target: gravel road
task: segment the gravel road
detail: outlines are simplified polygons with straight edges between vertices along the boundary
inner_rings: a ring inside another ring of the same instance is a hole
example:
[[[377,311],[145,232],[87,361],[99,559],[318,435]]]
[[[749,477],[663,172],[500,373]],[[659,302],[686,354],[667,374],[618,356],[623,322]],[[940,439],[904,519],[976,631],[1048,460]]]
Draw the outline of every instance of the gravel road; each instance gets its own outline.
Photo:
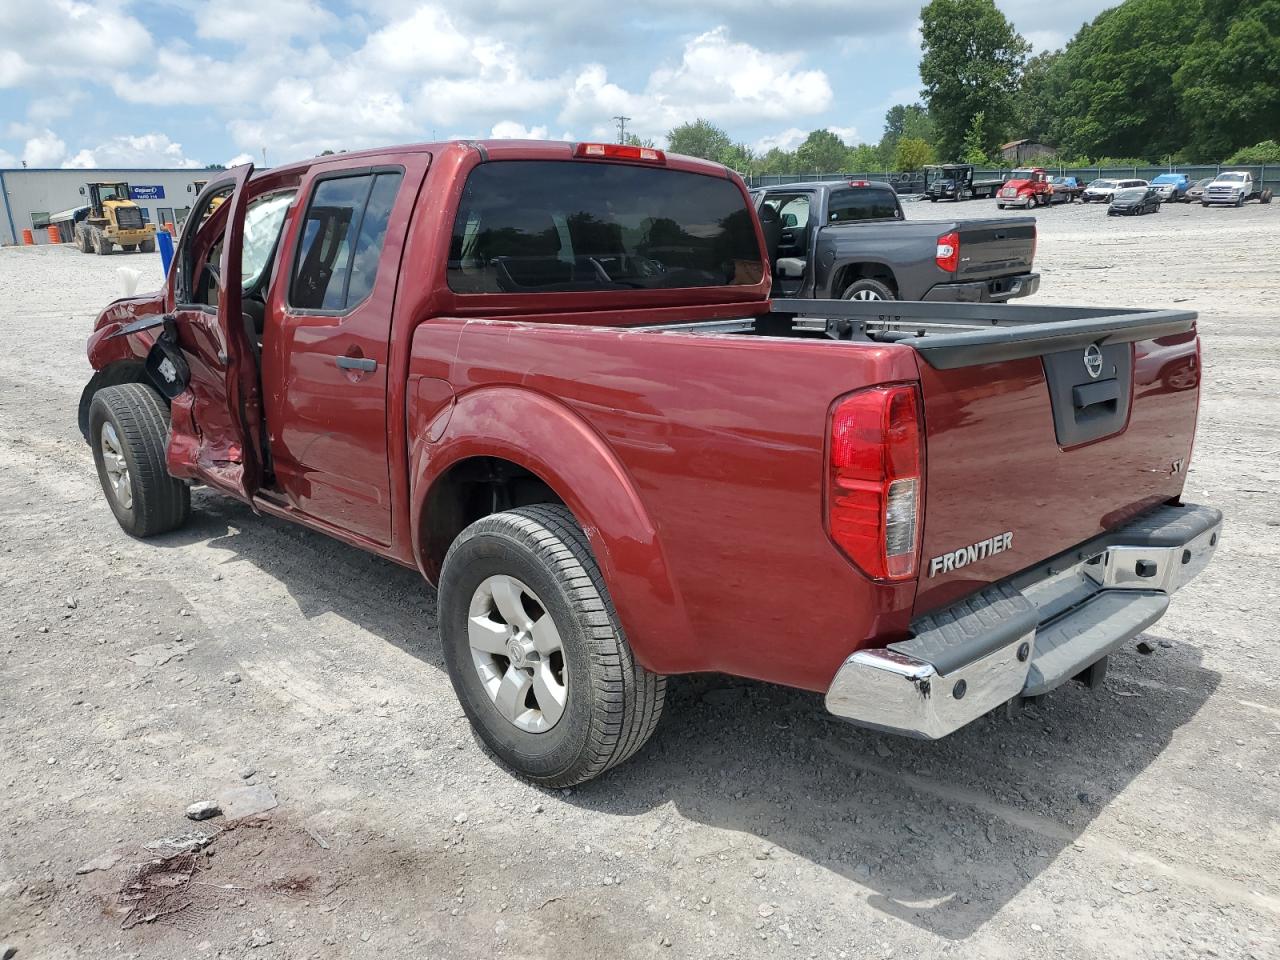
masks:
[[[885,738],[827,718],[818,697],[756,683],[702,677],[674,680],[663,725],[642,755],[600,781],[572,791],[540,792],[494,765],[470,734],[442,667],[432,592],[415,574],[198,489],[189,527],[145,544],[123,535],[108,511],[74,417],[88,369],[82,350],[94,313],[118,292],[117,267],[141,270],[143,290],[161,281],[157,256],[86,257],[68,246],[0,249],[0,760],[0,942],[17,948],[16,960],[81,957],[425,958],[768,957],[827,958],[1280,957],[1280,669],[1276,668],[1280,463],[1278,360],[1280,205],[1219,210],[1175,205],[1147,218],[1107,219],[1102,208],[1074,206],[1040,213],[1041,302],[1158,306],[1176,303],[1201,312],[1207,382],[1187,496],[1223,508],[1229,521],[1217,560],[1144,639],[1151,653],[1121,650],[1101,691],[1070,685],[1014,719],[988,717],[938,744]],[[186,820],[187,805],[260,784],[279,805],[248,819]],[[976,203],[910,205],[910,218],[1017,216]],[[196,832],[205,849],[154,867],[155,841]]]

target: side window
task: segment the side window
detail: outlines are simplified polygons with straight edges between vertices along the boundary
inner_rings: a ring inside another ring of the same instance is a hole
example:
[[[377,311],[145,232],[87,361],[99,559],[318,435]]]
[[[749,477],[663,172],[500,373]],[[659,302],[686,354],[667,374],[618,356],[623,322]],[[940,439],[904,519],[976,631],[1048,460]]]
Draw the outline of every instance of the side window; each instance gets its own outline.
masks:
[[[295,192],[288,190],[278,193],[265,195],[250,201],[245,214],[241,266],[242,287],[248,291],[258,284],[275,248],[287,212]]]
[[[803,228],[808,224],[810,205],[810,199],[808,195],[801,195],[786,200],[780,209],[782,224],[784,228]]]
[[[303,310],[342,311],[351,309],[367,298],[373,289],[391,210],[403,175],[397,172],[379,172],[322,180],[314,187],[304,220],[290,288],[289,304]]]

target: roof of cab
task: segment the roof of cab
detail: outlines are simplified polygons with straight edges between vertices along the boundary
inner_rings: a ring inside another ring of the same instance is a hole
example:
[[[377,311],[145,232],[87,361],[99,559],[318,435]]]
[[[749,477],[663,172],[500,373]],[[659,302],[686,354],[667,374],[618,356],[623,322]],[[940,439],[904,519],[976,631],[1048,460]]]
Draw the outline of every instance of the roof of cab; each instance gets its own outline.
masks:
[[[498,139],[482,140],[453,140],[388,146],[314,157],[259,171],[255,175],[301,172],[316,166],[334,163],[348,164],[354,160],[384,158],[389,155],[425,152],[436,154],[448,151],[478,151],[489,160],[578,160],[594,163],[636,163],[643,166],[664,166],[668,168],[723,177],[731,176],[731,171],[723,165],[702,159],[664,152],[665,162],[661,164],[621,159],[578,158],[573,155],[577,143],[564,141]]]

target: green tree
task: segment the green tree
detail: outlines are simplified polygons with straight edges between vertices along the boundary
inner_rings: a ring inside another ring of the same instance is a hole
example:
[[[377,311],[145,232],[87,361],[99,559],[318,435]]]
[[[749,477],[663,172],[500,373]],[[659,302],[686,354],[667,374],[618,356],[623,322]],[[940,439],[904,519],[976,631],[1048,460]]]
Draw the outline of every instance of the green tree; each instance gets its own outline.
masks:
[[[1201,15],[1201,0],[1127,0],[1086,24],[1045,70],[1043,97],[1055,114],[1047,124],[1048,138],[1067,154],[1157,157],[1179,151],[1187,137],[1187,125],[1173,80]]]
[[[1190,135],[1186,144],[1197,159],[1214,160],[1250,143],[1261,132],[1280,131],[1280,0],[1203,0],[1203,12],[1195,26],[1194,41],[1184,50],[1178,50],[1172,79]]]
[[[895,153],[893,164],[894,171],[911,172],[918,171],[926,165],[934,161],[935,155],[933,147],[924,141],[919,139],[904,137],[899,140]]]
[[[1061,91],[1056,87],[1061,73],[1055,70],[1056,64],[1063,54],[1059,51],[1045,51],[1027,60],[1019,80],[1019,87],[1014,106],[1015,125],[1014,138],[1026,138],[1038,141],[1049,140],[1051,126],[1056,114],[1056,108]]]
[[[884,161],[878,149],[868,144],[861,144],[849,149],[845,165],[845,172],[858,172],[862,173],[883,171],[887,165]]]
[[[801,170],[825,173],[842,172],[846,164],[848,149],[838,135],[826,129],[819,129],[811,132],[795,151],[795,158]]]
[[[1280,144],[1275,140],[1267,140],[1250,147],[1242,148],[1225,160],[1227,164],[1240,165],[1280,164]]]
[[[886,115],[884,132],[879,145],[880,163],[888,165],[895,152],[898,142],[904,136],[923,140],[931,144],[935,142],[936,134],[934,123],[926,108],[919,104],[898,104],[890,108]]]
[[[762,157],[758,158],[754,166],[754,172],[761,174],[788,174],[796,172],[798,168],[794,153],[780,149],[775,147],[766,152]]]
[[[962,148],[974,115],[983,113],[982,144],[989,151],[999,144],[1012,114],[1012,105],[1029,46],[991,0],[933,0],[920,11],[923,53],[919,67],[929,114],[937,130],[937,146],[944,156],[955,157]]]
[[[753,172],[755,164],[754,152],[745,144],[732,144],[722,151],[721,155],[716,159],[732,169],[744,174],[749,174]]]
[[[960,156],[963,162],[978,165],[984,164],[988,161],[989,153],[984,143],[985,131],[985,115],[983,111],[979,111],[972,119],[968,130],[965,135]]]
[[[699,118],[693,122],[680,125],[668,132],[668,148],[671,152],[719,162],[734,146],[732,140],[724,130],[706,120]]]
[[[637,135],[633,133],[626,133],[623,138],[622,143],[626,145],[638,147],[653,148],[655,144],[652,138],[641,138]]]

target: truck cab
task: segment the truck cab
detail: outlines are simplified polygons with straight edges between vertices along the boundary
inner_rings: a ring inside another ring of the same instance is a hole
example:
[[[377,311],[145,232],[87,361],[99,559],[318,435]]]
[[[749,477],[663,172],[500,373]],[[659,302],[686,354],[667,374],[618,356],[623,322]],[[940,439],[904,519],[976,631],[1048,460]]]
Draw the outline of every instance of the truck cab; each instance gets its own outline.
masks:
[[[926,195],[931,202],[947,199],[954,200],[989,198],[993,196],[1000,183],[998,179],[975,180],[975,168],[973,164],[938,164],[925,167],[927,180]]]
[[[1011,206],[1022,207],[1049,206],[1053,192],[1046,169],[1037,167],[1014,170],[996,194],[997,206],[1000,210]]]

